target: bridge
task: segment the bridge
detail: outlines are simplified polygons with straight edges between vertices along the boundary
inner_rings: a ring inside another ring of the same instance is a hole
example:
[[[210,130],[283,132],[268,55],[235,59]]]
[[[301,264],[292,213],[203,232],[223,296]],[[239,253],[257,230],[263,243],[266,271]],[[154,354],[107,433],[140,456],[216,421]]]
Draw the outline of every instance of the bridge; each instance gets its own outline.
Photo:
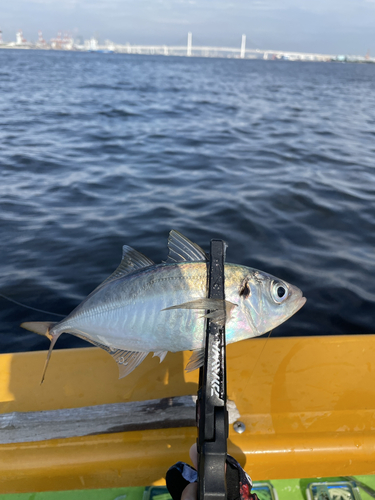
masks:
[[[336,58],[336,55],[328,54],[309,53],[285,51],[276,50],[246,49],[227,47],[197,46],[178,46],[156,45],[133,45],[127,44],[125,45],[112,44],[104,46],[98,46],[98,50],[110,50],[115,52],[133,54],[145,54],[171,56],[206,57],[222,57],[248,59],[283,59],[313,61],[329,61]]]
[[[192,41],[192,32],[188,33],[187,45],[177,45],[173,46],[161,45],[130,45],[132,44],[120,45],[107,41],[104,46],[99,46],[96,40],[92,39],[85,42],[85,46],[86,50],[107,50],[115,52],[133,54],[146,54],[170,56],[170,55],[191,57],[195,56],[206,57],[222,57],[248,59],[282,59],[312,61],[329,61],[338,57],[332,54],[306,53],[300,52],[273,50],[266,50],[246,48],[246,35],[242,35],[241,45],[237,48],[229,47],[197,46],[193,46]]]

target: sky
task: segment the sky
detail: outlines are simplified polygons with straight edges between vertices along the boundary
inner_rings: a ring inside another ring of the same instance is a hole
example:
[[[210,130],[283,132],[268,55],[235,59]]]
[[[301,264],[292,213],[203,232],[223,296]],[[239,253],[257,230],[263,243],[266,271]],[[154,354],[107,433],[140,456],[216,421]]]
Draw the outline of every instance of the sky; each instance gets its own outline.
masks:
[[[0,25],[4,41],[15,41],[15,31],[22,29],[25,39],[36,42],[39,29],[47,41],[56,36],[58,31],[65,31],[82,40],[95,36],[102,42],[110,40],[116,43],[182,45],[186,44],[188,31],[192,31],[193,45],[200,45],[240,47],[242,34],[246,34],[248,48],[335,54],[365,55],[369,49],[371,56],[375,56],[375,0],[142,0],[0,0]]]

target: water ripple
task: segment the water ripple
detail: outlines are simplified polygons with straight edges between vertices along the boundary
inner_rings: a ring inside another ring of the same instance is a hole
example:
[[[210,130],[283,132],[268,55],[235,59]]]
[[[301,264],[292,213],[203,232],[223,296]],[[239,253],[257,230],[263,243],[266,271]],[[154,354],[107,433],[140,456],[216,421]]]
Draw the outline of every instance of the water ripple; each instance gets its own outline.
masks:
[[[207,249],[211,237],[221,237],[229,243],[228,260],[262,269],[298,285],[308,298],[307,304],[296,316],[275,331],[274,335],[372,333],[375,301],[375,216],[374,127],[375,121],[374,66],[260,61],[18,51],[0,51],[0,111],[2,118],[0,136],[1,292],[30,305],[65,315],[119,264],[122,244],[132,245],[157,262],[166,258],[166,240],[169,229],[176,228]],[[1,299],[0,348],[1,352],[46,348],[44,340],[17,327],[21,321],[49,319]],[[83,345],[78,339],[68,338],[58,343],[60,347]]]

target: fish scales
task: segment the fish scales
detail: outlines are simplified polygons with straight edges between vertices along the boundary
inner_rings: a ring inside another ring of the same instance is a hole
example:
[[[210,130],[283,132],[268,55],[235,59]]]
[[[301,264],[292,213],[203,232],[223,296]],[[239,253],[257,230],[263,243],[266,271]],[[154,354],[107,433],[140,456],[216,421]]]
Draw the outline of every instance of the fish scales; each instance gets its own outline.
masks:
[[[174,304],[196,299],[206,295],[206,263],[180,264],[155,266],[144,271],[129,275],[110,283],[89,297],[69,315],[57,331],[79,331],[110,347],[123,348],[125,343],[129,350],[149,351],[166,349],[174,351],[198,348],[202,344],[203,336],[198,325],[199,334],[191,336],[191,327],[203,311],[161,311]],[[147,337],[147,349],[144,345]],[[203,319],[197,323],[204,323]]]

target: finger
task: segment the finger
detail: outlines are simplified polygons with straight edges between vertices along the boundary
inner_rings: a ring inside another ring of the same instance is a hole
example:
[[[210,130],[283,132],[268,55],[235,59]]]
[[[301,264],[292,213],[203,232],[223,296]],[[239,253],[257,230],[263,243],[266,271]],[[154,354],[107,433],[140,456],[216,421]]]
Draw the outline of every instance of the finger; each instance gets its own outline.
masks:
[[[191,447],[189,451],[189,455],[195,469],[198,469],[198,460],[197,445],[195,442]]]
[[[195,482],[196,483],[191,483],[186,486],[181,495],[181,500],[197,500],[197,483]]]

